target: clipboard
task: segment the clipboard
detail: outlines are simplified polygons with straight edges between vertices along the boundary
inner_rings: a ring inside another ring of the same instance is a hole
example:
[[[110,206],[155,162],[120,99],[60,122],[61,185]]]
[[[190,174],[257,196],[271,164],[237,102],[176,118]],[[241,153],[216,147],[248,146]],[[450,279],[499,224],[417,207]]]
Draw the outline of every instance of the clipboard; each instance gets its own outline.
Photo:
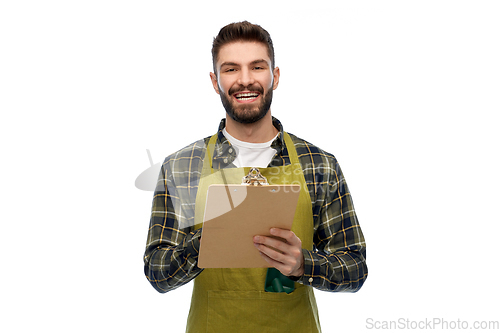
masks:
[[[261,256],[253,244],[253,236],[258,235],[273,237],[268,231],[273,227],[291,230],[300,191],[300,185],[296,184],[290,185],[269,185],[257,168],[252,168],[249,174],[243,178],[243,184],[214,184],[209,186],[208,190],[204,216],[202,238],[198,260],[198,268],[260,268],[271,267]]]

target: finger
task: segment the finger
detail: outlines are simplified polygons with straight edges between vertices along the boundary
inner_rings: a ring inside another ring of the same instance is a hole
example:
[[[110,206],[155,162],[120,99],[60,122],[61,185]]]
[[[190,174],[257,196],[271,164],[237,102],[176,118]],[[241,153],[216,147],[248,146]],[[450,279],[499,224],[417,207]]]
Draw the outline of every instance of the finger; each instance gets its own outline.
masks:
[[[263,252],[259,252],[260,255],[270,264],[274,267],[279,266],[284,266],[285,264],[277,260],[272,257],[271,257],[267,254]]]
[[[295,246],[301,246],[301,240],[297,237],[293,231],[277,228],[271,228],[270,231],[271,235],[279,237],[285,239],[290,245]]]
[[[280,271],[283,275],[288,276],[290,276],[293,272],[293,267],[291,266],[275,260],[260,252],[260,254],[263,258],[267,262],[273,267]]]
[[[279,252],[274,249],[262,244],[255,244],[255,246],[259,252],[260,252],[273,259],[274,260],[282,262],[285,260],[285,256],[283,253]]]
[[[291,254],[283,253],[279,252],[267,246],[258,244],[255,244],[256,248],[258,249],[261,254],[276,262],[280,263],[284,265],[292,266],[296,265],[297,259],[290,255]]]
[[[283,253],[287,253],[291,251],[291,246],[287,243],[284,241],[270,237],[262,236],[258,236],[254,237],[254,244],[259,244],[267,246],[279,251]]]

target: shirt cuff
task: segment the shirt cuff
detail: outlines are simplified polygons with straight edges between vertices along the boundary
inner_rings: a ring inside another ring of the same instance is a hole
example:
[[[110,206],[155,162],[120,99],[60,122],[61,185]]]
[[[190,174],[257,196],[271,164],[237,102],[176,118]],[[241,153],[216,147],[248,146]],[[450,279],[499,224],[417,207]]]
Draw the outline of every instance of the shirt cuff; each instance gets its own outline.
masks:
[[[187,242],[186,252],[193,258],[197,258],[199,254],[200,242],[201,234],[202,232],[201,227],[200,229],[190,232],[190,234],[185,238]]]
[[[319,284],[321,279],[318,277],[319,263],[315,262],[312,255],[312,251],[307,250],[302,248],[302,250],[304,257],[304,274],[295,281],[304,285],[313,286],[316,284]]]

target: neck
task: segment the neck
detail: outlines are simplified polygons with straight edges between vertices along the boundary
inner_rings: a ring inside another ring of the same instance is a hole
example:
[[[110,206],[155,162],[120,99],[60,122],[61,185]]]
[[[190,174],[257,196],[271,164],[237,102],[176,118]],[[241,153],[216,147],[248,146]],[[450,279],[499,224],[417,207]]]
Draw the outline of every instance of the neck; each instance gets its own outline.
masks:
[[[226,131],[232,136],[238,140],[251,143],[262,143],[267,142],[273,139],[277,135],[278,131],[274,126],[272,122],[271,112],[270,110],[263,118],[256,122],[251,124],[245,124],[239,123],[235,121],[230,117],[226,115]]]

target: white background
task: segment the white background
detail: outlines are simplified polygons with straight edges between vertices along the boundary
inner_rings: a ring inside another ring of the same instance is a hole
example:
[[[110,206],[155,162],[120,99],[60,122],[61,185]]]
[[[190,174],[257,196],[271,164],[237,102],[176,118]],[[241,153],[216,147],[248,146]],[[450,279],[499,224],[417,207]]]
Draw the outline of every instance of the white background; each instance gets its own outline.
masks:
[[[225,113],[210,83],[212,39],[225,24],[245,19],[263,26],[271,33],[282,77],[274,96],[272,112],[289,131],[334,154],[340,162],[350,188],[367,243],[368,280],[357,294],[316,292],[323,332],[365,331],[370,317],[374,321],[406,319],[414,321],[437,318],[449,321],[499,320],[498,210],[498,112],[500,108],[500,5],[498,1],[260,1],[250,2],[220,1],[4,1],[0,6],[0,76],[2,205],[0,242],[2,270],[0,289],[2,308],[2,332],[183,332],[190,301],[191,284],[163,295],[156,292],[144,278],[142,257],[145,246],[153,193],[135,189],[135,178],[150,165],[145,149],[150,149],[155,164],[184,145],[214,133]]]

